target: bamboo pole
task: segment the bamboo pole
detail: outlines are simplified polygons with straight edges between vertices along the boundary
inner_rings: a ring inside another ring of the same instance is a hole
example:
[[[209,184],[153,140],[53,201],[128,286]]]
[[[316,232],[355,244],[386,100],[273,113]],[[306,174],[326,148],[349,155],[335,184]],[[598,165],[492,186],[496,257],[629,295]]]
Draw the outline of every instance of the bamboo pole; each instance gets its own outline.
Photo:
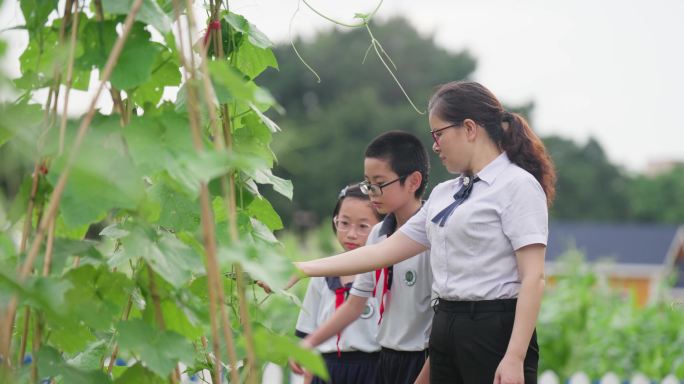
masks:
[[[154,308],[156,322],[160,330],[164,331],[166,328],[166,326],[161,305],[161,298],[158,292],[156,285],[156,281],[154,272],[148,264],[145,267],[148,273],[150,296],[152,300]],[[180,375],[179,370],[177,364],[172,374],[170,374],[169,378],[172,383],[175,384],[180,380]]]
[[[248,376],[247,383],[256,383],[258,376],[256,368],[256,355],[247,299],[245,293],[244,274],[240,264],[236,262],[235,266],[238,294],[238,305],[241,323],[243,327],[246,342],[247,364]],[[230,172],[227,183],[225,175],[221,177],[221,186],[224,197],[224,205],[229,223],[229,234],[233,243],[238,244],[240,240],[237,228],[237,212],[236,201],[235,172]],[[219,150],[226,150],[232,153],[231,117],[227,104],[221,104],[222,118],[222,131],[215,130],[214,138],[215,147]],[[210,30],[214,36],[214,50],[219,60],[223,60],[224,56],[222,40],[222,31],[218,29]],[[203,61],[203,67],[206,89],[210,86],[208,69],[206,65],[206,49]],[[212,11],[212,22],[218,22],[218,17],[221,1],[217,1]],[[225,309],[222,314],[226,313]]]
[[[66,86],[62,114],[60,122],[59,141],[59,155],[63,155],[67,118],[67,111],[70,93],[73,81],[73,69],[75,58],[76,40],[79,23],[79,8],[78,1],[76,1],[72,27],[71,32],[68,58],[67,65]]]
[[[115,343],[112,354],[111,354],[107,370],[108,376],[112,372],[118,352],[119,348],[117,343]],[[132,307],[133,302],[133,298],[132,293],[129,297],[127,305],[122,315],[122,321],[128,320]],[[103,368],[104,360],[101,363],[101,369]]]
[[[213,106],[215,96],[208,68],[207,45],[199,48],[201,58],[200,65],[202,76],[204,94],[209,112],[211,128],[214,136],[214,144],[216,149],[221,150],[225,149],[222,130],[217,123],[216,111]],[[237,358],[234,347],[234,341],[231,329],[229,315],[225,305],[225,294],[219,277],[215,281],[224,338],[227,344],[230,364],[231,379],[234,383],[240,381],[237,369]],[[245,332],[247,355],[247,365],[249,374],[246,380],[251,383],[258,378],[255,367],[256,360],[254,351],[251,327],[248,314],[241,314],[242,322]],[[212,2],[210,26],[207,32],[213,43],[215,52],[219,52],[218,57],[220,61],[223,57],[223,51],[221,41],[221,30],[211,27],[215,23],[219,22],[218,17],[220,4]],[[230,126],[230,117],[227,113],[222,116],[222,127]],[[190,0],[186,0],[189,19],[195,20],[190,5]],[[239,240],[236,229],[231,235],[232,241],[236,244]],[[236,216],[236,209],[228,212],[229,220],[234,220]],[[226,199],[225,187],[223,187],[224,200],[234,201],[234,197]],[[225,176],[221,176],[221,186],[225,186]],[[189,26],[192,31],[192,21]],[[231,171],[231,181],[234,175]]]
[[[212,349],[214,356],[214,363],[213,382],[222,383],[220,350],[218,326],[216,315],[221,304],[218,300],[217,288],[218,274],[218,263],[216,257],[216,244],[214,223],[209,202],[209,195],[206,183],[201,183],[200,190],[201,224],[206,253],[205,268],[207,272],[209,299],[210,322],[212,337]],[[180,46],[180,58],[184,71],[186,82],[189,120],[193,145],[197,152],[203,151],[203,147],[199,125],[198,98],[195,89],[194,81],[196,80],[191,33],[193,24],[191,12],[188,16],[188,27],[186,32],[187,42],[190,52],[190,64],[185,58],[184,35],[180,25],[180,7],[179,0],[173,0],[175,17],[177,21],[178,39]],[[187,11],[192,11],[192,3]]]

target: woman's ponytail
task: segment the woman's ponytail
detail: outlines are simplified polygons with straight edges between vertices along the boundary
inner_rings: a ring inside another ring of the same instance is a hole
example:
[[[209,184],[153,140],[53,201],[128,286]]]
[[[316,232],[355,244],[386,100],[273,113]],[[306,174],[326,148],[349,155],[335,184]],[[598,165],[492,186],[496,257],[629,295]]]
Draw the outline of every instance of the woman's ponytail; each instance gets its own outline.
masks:
[[[503,135],[501,145],[506,152],[510,160],[534,176],[541,185],[546,195],[548,205],[550,206],[555,196],[555,190],[556,176],[552,161],[546,150],[544,145],[541,140],[532,130],[525,119],[518,114],[504,111],[501,119],[502,123]]]

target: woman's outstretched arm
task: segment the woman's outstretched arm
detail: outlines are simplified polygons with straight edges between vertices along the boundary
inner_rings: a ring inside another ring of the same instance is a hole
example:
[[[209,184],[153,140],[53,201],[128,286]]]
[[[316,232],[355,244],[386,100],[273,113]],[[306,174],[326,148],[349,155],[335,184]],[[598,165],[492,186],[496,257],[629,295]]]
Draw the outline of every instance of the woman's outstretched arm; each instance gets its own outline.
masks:
[[[413,240],[397,230],[393,235],[379,243],[358,248],[354,250],[333,256],[310,261],[294,263],[296,267],[304,274],[311,277],[326,276],[340,276],[353,275],[371,271],[395,264],[418,254],[426,250],[425,246]]]

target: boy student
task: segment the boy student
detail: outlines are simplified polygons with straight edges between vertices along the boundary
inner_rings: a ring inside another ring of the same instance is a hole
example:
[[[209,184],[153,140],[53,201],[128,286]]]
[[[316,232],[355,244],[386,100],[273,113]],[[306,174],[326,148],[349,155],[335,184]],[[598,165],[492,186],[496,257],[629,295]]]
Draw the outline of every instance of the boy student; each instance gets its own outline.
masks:
[[[302,340],[302,346],[313,348],[340,333],[363,314],[368,298],[374,295],[377,300],[380,319],[378,341],[381,346],[375,383],[399,384],[404,383],[413,384],[425,366],[422,377],[427,374],[428,343],[430,334],[433,311],[430,306],[432,280],[428,250],[417,256],[388,267],[356,276],[347,301],[336,310],[333,316]],[[387,215],[383,221],[375,225],[369,236],[366,244],[376,244],[390,236],[421,208],[421,197],[426,187],[428,179],[429,162],[425,148],[417,137],[406,132],[390,131],[379,136],[370,143],[365,152],[364,169],[364,181],[360,185],[363,192],[367,194],[376,210]],[[300,373],[302,369],[293,363],[293,371]]]

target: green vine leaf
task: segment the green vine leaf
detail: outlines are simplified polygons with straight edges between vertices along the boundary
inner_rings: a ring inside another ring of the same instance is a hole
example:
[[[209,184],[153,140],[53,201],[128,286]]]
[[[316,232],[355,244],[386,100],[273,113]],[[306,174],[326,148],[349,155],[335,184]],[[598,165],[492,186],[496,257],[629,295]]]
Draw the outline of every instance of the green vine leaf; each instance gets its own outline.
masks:
[[[14,275],[14,270],[0,270],[0,291],[3,295],[7,294],[8,296],[14,294],[18,296],[20,300],[20,304],[28,305],[39,310],[45,311],[54,316],[63,316],[68,312],[65,303],[65,293],[74,286],[67,281],[60,280],[54,277],[31,277],[21,283]]]
[[[197,340],[204,335],[200,320],[192,309],[187,306],[184,302],[165,300],[160,303],[167,330],[174,331],[190,340]],[[179,294],[184,297],[184,301],[192,303],[196,302],[197,297],[191,297],[186,291]]]
[[[0,233],[0,269],[3,266],[8,266],[12,263],[16,262],[16,252],[17,250],[13,240],[8,234],[3,232],[4,233]]]
[[[231,153],[224,151],[220,152],[207,150],[200,153],[192,153],[180,155],[170,166],[168,170],[169,175],[192,197],[198,196],[200,183],[206,183],[235,169],[248,169],[252,170],[265,166],[265,162],[261,159],[255,156],[249,154]]]
[[[273,45],[266,35],[261,32],[256,26],[248,21],[241,15],[232,12],[223,17],[235,30],[247,36],[250,43],[259,48],[265,49],[273,46]]]
[[[66,319],[62,318],[53,318],[48,315],[47,322],[51,330],[50,337],[50,345],[68,354],[77,354],[87,348],[90,343],[96,342],[96,336],[92,333],[90,328],[79,319],[77,320],[70,318]],[[95,369],[99,367],[87,368],[90,369]]]
[[[149,32],[145,30],[143,24],[136,23],[133,28],[120,56],[110,79],[113,86],[120,89],[131,89],[139,86],[147,82],[151,77],[155,62],[164,48],[161,44],[153,42],[149,40],[151,36]]]
[[[262,48],[253,44],[250,39],[243,40],[236,55],[235,67],[251,79],[255,78],[269,67],[278,69],[278,65],[275,56],[270,48]]]
[[[37,355],[38,370],[41,377],[55,377],[60,376],[65,383],[81,384],[104,383],[111,383],[110,379],[100,370],[81,370],[65,362],[59,352],[54,348],[47,346],[43,346]]]
[[[28,89],[40,85],[44,81],[50,81],[53,77],[55,65],[58,61],[65,62],[67,51],[60,49],[57,30],[55,30],[51,27],[44,27],[40,32],[40,38],[29,39],[29,43],[26,49],[20,57],[20,68],[22,74],[28,74],[29,83],[20,82],[23,88]]]
[[[298,345],[299,341],[293,338],[272,333],[261,327],[257,327],[254,331],[254,339],[255,351],[258,357],[275,363],[281,365],[286,365],[291,358],[299,363],[306,369],[324,380],[328,379],[328,372],[322,357],[316,351],[304,348]],[[241,338],[240,342],[244,342],[244,338]]]
[[[147,192],[151,200],[159,205],[159,215],[157,219],[151,221],[157,223],[165,228],[173,229],[175,231],[194,231],[199,227],[200,221],[199,203],[197,199],[191,199],[184,193],[180,193],[166,182],[167,177],[160,177]]]
[[[56,3],[51,1],[31,0],[25,0],[20,2],[21,9],[23,14],[27,29],[35,33],[37,31],[45,25],[51,12],[56,9]]]
[[[250,112],[242,118],[242,126],[234,131],[233,136],[235,147],[235,152],[246,155],[256,156],[264,161],[271,168],[276,155],[271,151],[270,144],[272,140],[272,134],[268,127],[263,122],[256,113]]]
[[[128,126],[124,127],[122,131],[132,160],[143,174],[150,177],[175,166],[177,154],[195,153],[187,123],[187,116],[167,109],[157,116],[151,117],[146,116],[133,118]]]
[[[41,136],[43,125],[41,106],[35,104],[19,103],[17,104],[4,104],[0,105],[0,115],[3,117],[0,120],[0,147],[9,140],[12,140],[12,144],[17,146],[20,152],[29,159],[36,155],[36,138]]]
[[[267,226],[270,231],[278,230],[283,228],[283,224],[279,216],[268,200],[267,200],[262,197],[256,197],[247,207],[247,212]]]
[[[68,182],[64,191],[60,207],[66,225],[71,228],[77,227],[103,219],[108,211],[115,208],[135,210],[143,199],[145,195],[142,177],[126,153],[119,126],[118,118],[114,116],[102,117],[93,123],[93,128],[84,143],[71,170]],[[65,166],[66,158],[64,156],[56,159],[47,177],[51,184],[55,185]]]
[[[272,185],[275,191],[286,197],[291,200],[293,195],[293,186],[291,181],[283,179],[277,176],[273,175],[271,169],[267,168],[261,168],[253,171],[247,170],[244,171],[247,175],[253,179],[256,183],[263,184],[268,184]]]
[[[58,237],[54,239],[51,266],[51,270],[60,272],[64,270],[70,257],[77,256],[88,260],[93,263],[102,262],[103,258],[102,254],[98,251],[96,247],[98,243],[91,240],[78,240]],[[42,270],[44,262],[44,257],[45,251],[43,250],[39,255],[35,265],[36,269]]]
[[[99,23],[98,20],[82,18],[79,22],[82,26],[82,31],[79,30],[78,39],[84,50],[83,54],[77,57],[74,64],[74,68],[85,70],[89,70],[93,67],[103,69],[109,53],[113,46],[117,36],[116,26],[118,22],[114,20],[105,20]]]
[[[253,230],[252,234],[255,239],[258,239],[266,243],[275,244],[279,244],[278,240],[267,226],[259,220],[254,218],[250,218],[250,223]]]
[[[219,260],[224,270],[229,270],[232,263],[240,263],[244,269],[253,279],[265,281],[274,289],[280,289],[284,287],[294,272],[294,266],[280,254],[275,251],[274,247],[266,245],[262,243],[253,243],[251,244],[234,244],[230,246],[221,247],[218,252]]]
[[[99,370],[102,357],[108,352],[108,344],[106,340],[100,339],[102,340],[97,340],[87,345],[87,347],[75,356],[67,361],[67,363],[76,368],[84,370]]]
[[[135,103],[143,107],[150,107],[154,108],[160,101],[166,86],[171,87],[180,85],[181,81],[181,76],[178,61],[164,50],[162,54],[157,55],[153,65],[150,79],[141,85],[132,93],[131,97]]]
[[[157,328],[150,325],[140,319],[135,319],[123,322],[120,322],[118,328],[119,332],[118,341],[121,349],[138,355],[150,370],[161,377],[165,377],[169,375],[179,360],[187,364],[192,363],[194,359],[194,349],[191,343],[182,336],[175,332],[171,331],[162,331]]]
[[[80,240],[84,238],[91,224],[85,224],[81,226],[69,227],[65,224],[63,216],[59,215],[56,220],[55,236],[60,237],[65,239],[76,240]]]
[[[254,101],[254,89],[250,87],[243,77],[243,75],[230,66],[228,62],[224,61],[210,61],[208,65],[212,80],[219,103],[223,104],[230,102],[235,99],[251,101]]]
[[[259,118],[269,129],[272,133],[280,132],[281,128],[273,121],[269,118],[263,113],[254,105],[249,106]]]
[[[114,381],[114,384],[163,384],[167,381],[161,377],[157,375],[152,371],[146,368],[141,363],[137,363],[134,365],[126,369],[123,374]]]
[[[71,318],[79,322],[83,322],[87,325],[97,330],[108,330],[119,318],[128,299],[128,295],[133,288],[133,282],[124,274],[110,271],[105,266],[95,267],[91,265],[84,265],[78,268],[70,270],[65,276],[66,281],[70,282],[72,287],[66,295],[66,305]]]
[[[189,246],[165,231],[159,231],[139,225],[132,224],[125,227],[131,234],[121,239],[124,251],[122,256],[110,262],[119,265],[128,260],[135,260],[140,257],[147,261],[153,270],[168,283],[177,288],[181,287],[188,283],[195,275],[204,273],[204,268],[201,257]]]
[[[172,30],[171,29],[172,21],[157,3],[155,0],[144,0],[138,13],[136,16],[136,20],[143,22],[152,26],[164,35]],[[123,15],[129,14],[135,0],[102,0],[104,13]]]

